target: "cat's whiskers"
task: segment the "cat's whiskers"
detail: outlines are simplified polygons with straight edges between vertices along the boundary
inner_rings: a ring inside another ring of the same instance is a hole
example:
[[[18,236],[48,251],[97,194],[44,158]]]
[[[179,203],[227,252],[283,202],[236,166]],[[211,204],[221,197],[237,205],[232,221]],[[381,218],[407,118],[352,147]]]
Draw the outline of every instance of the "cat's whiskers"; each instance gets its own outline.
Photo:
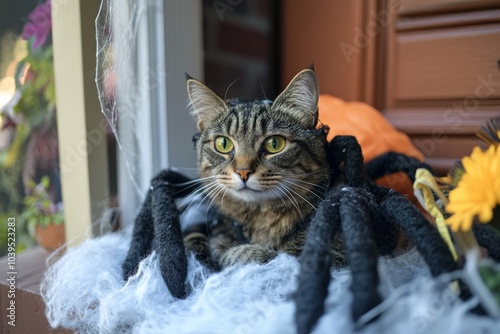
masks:
[[[203,191],[207,190],[215,185],[216,185],[217,181],[213,181],[207,184],[203,184],[190,195],[193,195],[198,194],[194,199],[193,201],[196,201],[203,192]]]
[[[171,185],[175,186],[179,186],[188,185],[195,183],[198,183],[204,180],[210,179],[217,178],[217,176],[206,176],[208,177],[203,177],[194,179],[183,183],[173,184]]]
[[[230,83],[230,84],[227,88],[224,95],[224,100],[228,99],[227,98],[227,94],[232,85],[236,83],[241,77],[236,78],[233,82]]]
[[[194,210],[194,212],[197,212],[199,209],[202,203],[209,197],[212,192],[217,191],[219,187],[222,187],[215,181],[213,185],[209,188],[211,190],[207,193],[204,192],[207,191],[208,191],[208,187],[206,190],[205,188],[203,193],[202,191],[199,195],[204,194],[206,195],[199,201],[199,202],[197,206]],[[210,204],[209,206],[208,208],[210,207]],[[208,209],[207,210],[208,213]]]
[[[192,206],[193,204],[197,203],[197,198],[199,198],[203,193],[204,192],[200,192],[192,202],[188,205],[184,211],[184,212],[188,212],[188,213],[190,216],[190,224],[194,223],[193,222],[193,218],[195,217],[199,207],[203,202],[203,200],[199,201],[198,204],[198,205],[194,211],[188,211]]]
[[[293,194],[289,192],[286,186],[282,184],[281,184],[276,187],[276,189],[280,190],[290,201],[292,204],[297,210],[301,218],[301,220],[305,220],[304,219],[303,217],[297,201],[293,195]]]
[[[183,212],[188,212],[188,211],[191,207],[198,199],[198,198],[204,194],[204,192],[214,188],[215,187],[217,187],[217,181],[214,181],[206,185],[204,185],[192,193],[192,195],[196,195],[195,197],[191,202],[186,208]],[[203,198],[198,204],[198,205],[194,212],[196,212],[203,201]],[[192,224],[193,214],[191,214],[191,222]]]
[[[285,178],[286,179],[283,179],[284,182],[288,182],[288,183],[300,188],[312,194],[318,198],[319,200],[323,200],[323,198],[313,191],[301,185],[290,180]]]
[[[264,99],[267,100],[267,98],[263,85],[261,81],[260,83],[261,89],[263,93]]]
[[[283,179],[283,175],[275,173],[264,173],[260,179],[259,182],[260,187],[261,186],[262,190],[264,190],[267,192],[273,188],[279,185],[281,180]],[[280,197],[279,194],[278,197]]]
[[[181,167],[178,166],[170,168],[175,171],[178,170],[183,170],[192,171],[197,173],[199,172],[199,168],[197,167]]]
[[[216,176],[210,176],[208,177],[200,178],[192,180],[187,182],[176,184],[172,184],[172,186],[176,186],[177,187],[186,185],[190,185],[187,187],[183,188],[177,192],[174,193],[174,195],[191,188],[203,184],[202,181],[205,180],[216,178]]]
[[[188,217],[190,217],[189,224],[190,226],[193,222],[193,220],[199,207],[203,202],[203,200],[201,200],[198,204],[197,208],[193,211],[189,211],[193,204],[197,203],[198,198],[204,194],[204,191],[206,191],[210,189],[213,189],[213,187],[217,186],[217,181],[213,181],[213,182],[203,185],[199,188],[192,192],[190,196],[195,196],[192,200],[183,211],[187,213]]]
[[[312,204],[305,198],[297,192],[292,189],[292,188],[285,185],[282,185],[291,192],[297,195],[298,196],[304,201],[308,204],[315,210],[316,210],[316,207]]]
[[[214,184],[209,187],[206,188],[200,195],[204,194],[205,195],[201,201],[202,204],[203,202],[207,197],[211,196],[212,193],[216,191],[221,187],[219,183],[218,185],[218,182],[214,182]]]
[[[276,197],[281,199],[284,204],[285,208],[288,208],[287,202],[284,200],[283,196],[280,196],[280,194],[272,188],[270,188],[270,192],[271,190],[276,196]]]
[[[322,168],[314,171],[310,171],[304,172],[299,173],[295,171],[295,172],[292,173],[295,175],[310,175],[318,173],[322,173],[329,170],[329,168]]]
[[[329,188],[326,186],[324,186],[310,182],[295,178],[294,178],[287,176],[286,179],[302,183],[313,186],[313,187],[317,187],[325,191]]]
[[[218,186],[218,192],[217,189],[215,195],[210,195],[211,199],[212,198],[208,205],[206,212],[208,215],[208,212],[216,197],[222,192],[226,189],[227,190],[228,188],[223,187],[219,185]]]
[[[229,189],[230,188],[226,187],[221,199],[221,206],[223,206],[224,200],[224,198],[226,194]]]
[[[225,174],[223,175],[221,175],[217,176],[219,182],[227,187],[229,187],[231,185],[232,181],[231,177],[229,175]]]

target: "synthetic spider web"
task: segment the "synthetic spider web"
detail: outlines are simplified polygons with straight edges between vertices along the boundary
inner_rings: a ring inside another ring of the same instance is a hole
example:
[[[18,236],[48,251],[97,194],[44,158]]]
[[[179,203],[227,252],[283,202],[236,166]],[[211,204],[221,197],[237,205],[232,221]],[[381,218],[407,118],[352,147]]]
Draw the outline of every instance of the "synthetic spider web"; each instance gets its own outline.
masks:
[[[148,38],[142,35],[147,13],[151,8],[153,1],[148,0],[134,1],[112,0],[102,0],[100,9],[96,21],[97,61],[96,76],[95,80],[102,111],[105,116],[116,139],[120,155],[124,162],[126,170],[119,171],[131,180],[131,187],[130,191],[134,192],[136,197],[142,197],[148,187],[151,175],[144,171],[144,163],[150,160],[143,148],[150,138],[144,135],[144,129],[150,121],[148,110],[149,106],[149,93],[157,81],[154,75],[160,75],[149,71],[144,72],[137,64],[143,64],[147,53],[141,52],[141,40]]]

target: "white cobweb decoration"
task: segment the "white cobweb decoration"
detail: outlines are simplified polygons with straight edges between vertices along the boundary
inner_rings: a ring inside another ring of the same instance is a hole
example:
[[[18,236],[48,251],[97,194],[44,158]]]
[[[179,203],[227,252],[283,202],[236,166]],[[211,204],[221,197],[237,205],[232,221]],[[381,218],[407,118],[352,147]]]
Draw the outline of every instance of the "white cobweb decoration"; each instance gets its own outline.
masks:
[[[219,273],[211,273],[201,266],[192,256],[189,260],[188,283],[193,293],[185,300],[177,300],[170,295],[160,273],[157,257],[154,252],[141,263],[138,273],[127,282],[123,281],[121,267],[130,243],[130,233],[119,232],[89,240],[80,246],[69,250],[49,268],[41,287],[46,306],[46,314],[51,326],[68,328],[78,333],[270,333],[294,333],[294,305],[291,297],[296,288],[296,279],[299,267],[297,258],[282,254],[269,263],[231,267]],[[456,277],[431,278],[426,265],[415,250],[398,257],[380,259],[381,292],[386,300],[374,311],[382,313],[376,321],[361,329],[358,333],[449,333],[494,332],[500,329],[500,322],[468,313],[478,302],[475,298],[463,304],[448,288],[449,282]],[[124,10],[124,0],[103,0],[97,21],[98,64],[96,82],[103,111],[110,124],[129,169],[130,175],[136,175],[140,154],[138,142],[143,139],[135,128],[123,128],[122,124],[137,124],[144,120],[133,110],[141,110],[141,97],[149,88],[149,82],[139,83],[134,68],[138,59],[133,51],[137,42],[140,19],[147,9],[147,1],[127,1],[130,11],[119,17],[129,17],[123,22],[116,21],[116,11]],[[313,333],[350,333],[357,330],[350,317],[350,272],[345,269],[333,270],[324,314]],[[139,182],[132,177],[138,194],[142,193]],[[121,136],[121,131],[132,131],[136,136]]]
[[[121,0],[102,0],[99,13],[96,19],[97,63],[95,83],[97,87],[101,110],[107,119],[114,134],[122,157],[126,165],[128,176],[131,180],[133,185],[131,191],[135,191],[137,196],[143,196],[149,182],[150,175],[146,173],[145,180],[140,179],[143,171],[139,169],[143,167],[145,159],[142,155],[141,144],[148,140],[147,136],[141,135],[141,125],[146,124],[149,120],[147,99],[151,86],[155,84],[154,75],[163,75],[149,72],[141,76],[137,65],[141,60],[140,55],[137,51],[140,38],[140,26],[145,23],[145,16],[151,7],[150,0],[131,1]]]
[[[282,334],[295,333],[293,294],[295,290],[299,264],[295,257],[283,254],[266,264],[254,264],[230,267],[219,273],[210,273],[192,257],[189,259],[188,284],[193,292],[186,300],[172,298],[163,281],[155,252],[140,264],[139,272],[126,283],[122,279],[121,265],[126,255],[131,236],[121,233],[114,233],[95,239],[89,240],[79,247],[71,249],[58,261],[49,268],[42,286],[42,291],[47,309],[46,314],[51,326],[68,328],[78,333],[139,333],[143,334],[168,333],[193,333]],[[325,304],[325,313],[313,333],[333,334],[338,333],[410,333],[499,333],[500,321],[468,313],[478,302],[477,297],[463,303],[449,288],[450,283],[457,275],[448,275],[432,280],[425,264],[417,251],[413,250],[396,258],[380,258],[379,269],[381,279],[380,290],[386,300],[374,310],[374,315],[381,313],[377,320],[358,330],[351,320],[350,273],[348,269],[333,270],[328,297]]]

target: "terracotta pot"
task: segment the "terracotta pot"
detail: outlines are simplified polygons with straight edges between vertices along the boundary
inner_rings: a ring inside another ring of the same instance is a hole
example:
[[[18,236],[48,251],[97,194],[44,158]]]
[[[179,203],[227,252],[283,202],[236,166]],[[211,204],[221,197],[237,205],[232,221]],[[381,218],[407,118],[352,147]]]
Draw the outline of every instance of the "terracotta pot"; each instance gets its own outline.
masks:
[[[64,224],[50,224],[47,226],[35,226],[35,236],[37,241],[39,245],[43,247],[49,251],[54,251],[65,243],[65,228]]]

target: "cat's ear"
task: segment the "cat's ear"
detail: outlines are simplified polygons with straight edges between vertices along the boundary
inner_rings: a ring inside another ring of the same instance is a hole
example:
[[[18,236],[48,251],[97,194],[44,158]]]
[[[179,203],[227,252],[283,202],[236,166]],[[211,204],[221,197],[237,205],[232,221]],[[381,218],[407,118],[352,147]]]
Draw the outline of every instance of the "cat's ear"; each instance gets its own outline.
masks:
[[[319,88],[316,75],[313,69],[305,69],[298,73],[291,81],[285,89],[276,99],[273,104],[273,108],[287,113],[299,121],[306,128],[313,128],[316,126],[318,115],[318,110]]]
[[[200,131],[203,131],[208,124],[218,115],[223,111],[227,109],[227,107],[223,100],[215,94],[215,93],[202,83],[197,80],[188,77],[187,84],[187,90],[189,98],[189,107],[191,114],[197,119],[197,126]]]

